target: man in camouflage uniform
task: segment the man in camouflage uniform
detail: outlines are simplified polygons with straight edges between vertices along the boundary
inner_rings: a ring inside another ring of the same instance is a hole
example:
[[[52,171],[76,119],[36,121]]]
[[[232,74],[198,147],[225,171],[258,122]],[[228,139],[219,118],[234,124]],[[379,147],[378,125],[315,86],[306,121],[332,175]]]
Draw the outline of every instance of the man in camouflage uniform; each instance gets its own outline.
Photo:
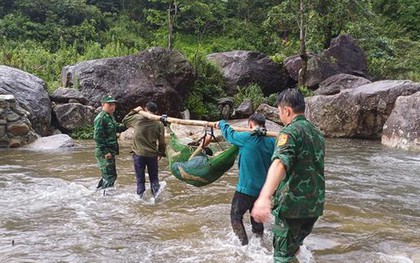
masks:
[[[303,243],[304,238],[311,233],[314,224],[323,213],[325,196],[324,164],[325,148],[323,133],[304,117],[305,104],[303,95],[296,89],[288,89],[279,94],[277,101],[279,116],[285,126],[279,134],[266,181],[252,211],[252,216],[259,222],[268,221],[271,209],[271,199],[273,195],[273,202],[272,213],[275,217],[275,223],[273,229],[274,262],[294,262],[299,248]]]
[[[125,130],[125,126],[116,122],[113,116],[116,106],[116,100],[111,96],[106,96],[101,99],[102,106],[102,110],[96,117],[94,121],[94,138],[96,142],[95,155],[102,177],[97,187],[102,189],[113,186],[117,177],[115,160],[115,156],[119,154],[119,147],[116,134],[117,132],[121,132]]]

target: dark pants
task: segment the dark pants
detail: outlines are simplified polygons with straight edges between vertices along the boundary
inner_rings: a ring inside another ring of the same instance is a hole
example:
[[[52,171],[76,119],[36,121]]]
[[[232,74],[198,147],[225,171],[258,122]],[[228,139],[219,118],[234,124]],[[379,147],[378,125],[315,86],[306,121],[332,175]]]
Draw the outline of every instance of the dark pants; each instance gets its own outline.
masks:
[[[254,204],[257,198],[255,197],[240,193],[236,191],[232,199],[231,210],[231,224],[234,232],[239,238],[243,246],[248,244],[248,239],[243,223],[243,216],[247,211],[251,212]],[[256,222],[252,216],[250,216],[252,227],[252,232],[262,236],[263,235],[264,227],[262,223]]]
[[[152,193],[155,194],[159,190],[158,167],[158,156],[152,157],[146,157],[133,154],[133,160],[135,172],[137,183],[137,194],[143,194],[145,190],[145,169],[147,166],[151,188]]]
[[[276,218],[275,223],[272,230],[274,235],[273,239],[274,255],[274,263],[281,263],[296,262],[296,254],[302,244],[304,239],[310,234],[316,221],[317,221],[318,217],[312,218],[300,218],[296,219],[290,218]]]

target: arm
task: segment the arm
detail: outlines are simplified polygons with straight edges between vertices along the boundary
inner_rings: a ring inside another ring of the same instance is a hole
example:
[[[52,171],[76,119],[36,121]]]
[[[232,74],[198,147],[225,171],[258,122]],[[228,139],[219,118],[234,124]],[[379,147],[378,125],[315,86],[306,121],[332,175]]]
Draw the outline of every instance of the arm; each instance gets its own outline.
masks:
[[[120,133],[125,131],[126,129],[127,131],[127,128],[124,124],[120,123],[117,123],[117,132]]]
[[[106,128],[106,122],[104,122],[103,118],[99,118],[94,120],[94,138],[98,148],[99,148],[101,152],[105,155],[109,154],[111,152],[107,144],[106,140],[107,136]]]
[[[244,136],[245,132],[237,132],[232,129],[228,123],[226,123],[223,119],[215,124],[216,128],[220,129],[222,133],[222,136],[230,143],[239,147],[243,146],[245,144],[246,140],[247,137]]]
[[[207,134],[203,139],[203,141],[197,148],[193,153],[188,160],[188,161],[195,157],[202,152],[203,148],[207,146],[207,145],[211,143],[212,139],[211,135],[209,135]]]
[[[283,179],[285,175],[286,171],[285,167],[279,159],[275,159],[272,163],[268,171],[267,177],[263,187],[260,193],[258,198],[254,204],[251,215],[257,222],[264,222],[268,221],[271,211],[271,197],[274,193]]]
[[[131,127],[137,120],[138,116],[138,112],[134,110],[132,110],[123,118],[122,122],[125,127]]]

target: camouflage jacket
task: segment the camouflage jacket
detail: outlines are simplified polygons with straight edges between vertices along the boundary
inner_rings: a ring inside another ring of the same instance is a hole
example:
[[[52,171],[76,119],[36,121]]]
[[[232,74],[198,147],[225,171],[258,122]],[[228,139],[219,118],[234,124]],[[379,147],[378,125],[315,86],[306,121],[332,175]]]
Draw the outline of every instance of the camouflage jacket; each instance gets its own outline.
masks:
[[[94,121],[94,138],[96,142],[96,146],[104,155],[108,153],[115,155],[119,155],[119,148],[116,133],[121,132],[125,130],[125,126],[116,122],[113,116],[108,114],[104,111],[101,111],[96,117]]]
[[[286,174],[279,186],[273,199],[273,215],[283,218],[302,218],[317,217],[323,214],[325,195],[324,163],[325,149],[325,140],[322,132],[302,115],[300,115],[294,118],[292,122],[284,127],[277,138],[276,147],[272,159],[279,159],[284,165],[286,169]]]

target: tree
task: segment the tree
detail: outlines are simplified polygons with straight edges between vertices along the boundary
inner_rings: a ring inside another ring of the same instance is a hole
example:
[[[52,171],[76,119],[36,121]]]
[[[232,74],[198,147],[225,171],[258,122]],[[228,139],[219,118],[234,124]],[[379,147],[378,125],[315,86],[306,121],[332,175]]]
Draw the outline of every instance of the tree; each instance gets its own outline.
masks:
[[[299,0],[299,21],[298,23],[300,32],[299,37],[300,45],[300,49],[299,54],[302,62],[301,65],[302,65],[298,76],[298,82],[299,86],[304,86],[304,85],[306,78],[308,60],[308,56],[306,50],[306,35],[308,23],[307,18],[308,17],[307,10],[309,9],[309,5],[307,2],[306,4],[304,0]]]

